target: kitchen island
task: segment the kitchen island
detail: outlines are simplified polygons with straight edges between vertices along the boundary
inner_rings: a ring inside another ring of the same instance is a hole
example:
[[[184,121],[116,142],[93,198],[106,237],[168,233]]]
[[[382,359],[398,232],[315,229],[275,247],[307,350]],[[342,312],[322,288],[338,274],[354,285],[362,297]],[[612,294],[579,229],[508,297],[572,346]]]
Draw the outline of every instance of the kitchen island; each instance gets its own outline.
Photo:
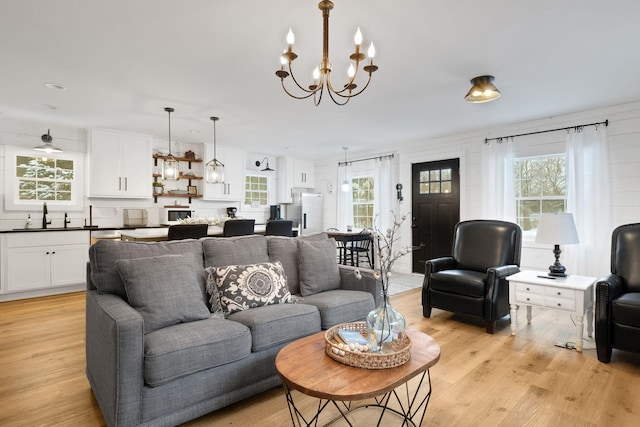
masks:
[[[130,230],[121,230],[120,232],[121,240],[134,241],[160,241],[167,240],[168,227],[163,228],[141,228]],[[220,226],[209,226],[208,231],[208,236],[213,237],[222,237],[223,233],[223,228]],[[264,234],[266,228],[266,224],[256,224],[254,230],[255,234]],[[296,227],[293,231],[297,231]]]

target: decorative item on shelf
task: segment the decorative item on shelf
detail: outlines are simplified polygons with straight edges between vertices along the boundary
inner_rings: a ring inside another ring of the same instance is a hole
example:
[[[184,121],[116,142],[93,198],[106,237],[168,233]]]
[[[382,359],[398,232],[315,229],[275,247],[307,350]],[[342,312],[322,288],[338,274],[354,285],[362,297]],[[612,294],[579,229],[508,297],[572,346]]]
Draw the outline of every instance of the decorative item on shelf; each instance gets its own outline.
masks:
[[[213,130],[213,159],[205,164],[205,178],[207,183],[224,183],[225,179],[224,164],[217,159],[216,154],[216,122],[220,119],[217,117],[210,117],[210,120],[212,120],[214,125]]]
[[[566,268],[561,264],[559,260],[561,252],[560,248],[560,244],[575,244],[579,243],[577,232],[572,213],[544,213],[540,215],[535,241],[537,243],[553,244],[554,248],[553,252],[555,257],[555,263],[549,266],[549,276],[560,277],[567,277]]]
[[[57,147],[53,146],[52,141],[53,139],[50,134],[50,129],[48,129],[47,134],[42,134],[41,139],[44,143],[45,144],[34,147],[34,150],[38,151],[42,151],[48,153],[58,153],[63,151],[63,150]]]
[[[158,195],[163,193],[164,186],[163,183],[158,181],[154,181],[152,184],[154,192],[154,194],[156,194]]]
[[[195,153],[193,151],[189,150],[185,152],[184,155],[185,158],[191,160],[195,160]]]
[[[174,109],[170,107],[166,107],[164,110],[168,113],[168,124],[169,152],[167,157],[163,159],[162,176],[163,180],[174,180],[178,179],[178,174],[179,166],[178,162],[172,154],[171,151],[171,126],[170,117],[172,112],[174,112]]]
[[[494,77],[490,75],[486,75],[472,78],[470,82],[473,85],[465,97],[465,101],[472,103],[485,103],[497,99],[502,95],[493,83]]]
[[[190,184],[187,188],[187,193],[190,195],[196,195],[198,194],[197,190],[197,186],[191,185]]]
[[[382,288],[382,299],[378,307],[368,314],[366,320],[370,343],[369,347],[371,351],[383,352],[395,347],[397,341],[405,340],[405,333],[406,323],[404,317],[396,310],[391,305],[388,293],[392,267],[397,259],[419,248],[419,246],[403,246],[398,250],[394,250],[394,245],[399,238],[398,233],[408,214],[403,215],[399,218],[392,210],[393,226],[382,233],[377,226],[370,232],[377,255],[378,267],[374,274],[374,278],[381,280]],[[361,277],[360,271],[356,270],[356,277]],[[378,218],[377,214],[373,225],[377,223]]]
[[[296,99],[306,99],[313,95],[315,106],[320,104],[325,88],[335,104],[344,105],[352,98],[363,92],[369,85],[372,75],[378,68],[373,62],[376,50],[372,42],[366,54],[371,60],[361,69],[369,75],[362,89],[354,92],[357,87],[356,81],[360,64],[365,58],[364,53],[360,52],[363,37],[359,27],[354,37],[355,47],[355,52],[350,55],[351,64],[348,70],[348,79],[345,85],[334,86],[331,81],[331,62],[329,56],[329,15],[334,6],[333,2],[329,0],[321,0],[318,5],[323,17],[323,51],[321,63],[313,72],[313,83],[306,88],[300,85],[293,74],[292,63],[297,57],[292,48],[295,39],[291,27],[286,38],[288,46],[281,55],[281,68],[274,74],[281,79],[281,83],[285,93]],[[295,95],[286,88],[285,80],[290,74],[297,90],[302,95]],[[337,90],[334,88],[342,88]]]
[[[271,172],[275,171],[274,169],[270,168],[269,164],[268,157],[264,157],[262,161],[256,161],[255,164],[258,168],[259,167],[264,163],[266,162],[266,166],[260,171],[264,171]]]

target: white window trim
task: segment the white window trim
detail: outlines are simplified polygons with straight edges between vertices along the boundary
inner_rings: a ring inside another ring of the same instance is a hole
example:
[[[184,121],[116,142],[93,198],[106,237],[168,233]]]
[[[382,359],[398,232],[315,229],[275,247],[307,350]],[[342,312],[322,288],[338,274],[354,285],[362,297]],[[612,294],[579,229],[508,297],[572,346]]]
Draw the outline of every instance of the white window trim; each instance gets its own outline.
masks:
[[[7,145],[5,148],[5,158],[4,169],[5,173],[4,186],[4,209],[7,211],[28,211],[41,208],[44,201],[27,201],[18,199],[18,180],[15,173],[16,156],[33,156],[72,160],[74,163],[74,177],[72,181],[72,196],[71,200],[65,201],[60,201],[50,200],[46,201],[48,209],[54,211],[83,211],[84,183],[84,157],[83,153],[77,152],[70,152],[43,154],[27,148]]]

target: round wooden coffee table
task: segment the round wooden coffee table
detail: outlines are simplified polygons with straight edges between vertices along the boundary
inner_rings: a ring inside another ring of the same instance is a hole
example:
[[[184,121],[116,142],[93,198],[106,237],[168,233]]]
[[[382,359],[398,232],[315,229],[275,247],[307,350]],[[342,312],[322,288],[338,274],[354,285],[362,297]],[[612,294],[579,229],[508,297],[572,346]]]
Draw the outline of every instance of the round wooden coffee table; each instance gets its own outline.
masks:
[[[372,370],[353,367],[337,362],[325,354],[324,331],[298,340],[284,347],[276,357],[276,368],[285,386],[287,401],[294,426],[316,425],[320,419],[321,413],[329,408],[338,409],[325,425],[335,425],[339,422],[343,422],[350,426],[360,423],[367,426],[374,425],[373,419],[377,417],[377,425],[381,426],[385,418],[400,416],[405,425],[420,425],[425,415],[431,392],[429,368],[438,362],[440,355],[440,348],[433,338],[421,332],[409,329],[407,333],[412,340],[411,359],[404,365],[389,369]],[[292,394],[293,389],[319,400],[316,413],[306,417],[295,404]],[[367,414],[355,414],[365,409],[378,409]],[[356,406],[351,402],[364,400],[371,401]],[[409,380],[416,379],[409,387]],[[398,425],[396,417],[393,424]]]

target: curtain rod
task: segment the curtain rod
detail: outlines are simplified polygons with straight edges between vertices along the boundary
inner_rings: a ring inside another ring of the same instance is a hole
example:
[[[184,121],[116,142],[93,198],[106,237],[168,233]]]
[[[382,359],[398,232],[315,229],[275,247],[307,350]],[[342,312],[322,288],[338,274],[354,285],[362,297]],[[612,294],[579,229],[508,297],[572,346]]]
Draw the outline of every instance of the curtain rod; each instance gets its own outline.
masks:
[[[340,162],[339,161],[338,166],[342,166],[347,165],[353,163],[370,160],[379,159],[381,160],[385,158],[394,158],[394,154],[386,154],[388,155],[384,155],[367,158],[354,160],[344,162]]]
[[[506,139],[537,134],[552,132],[565,130],[576,129],[585,127],[590,126],[598,126],[604,124],[604,126],[608,126],[608,119],[603,122],[599,122],[587,124],[566,127],[548,130],[532,132],[514,135],[504,136],[503,137],[487,138],[484,139],[485,144],[492,140],[499,141],[497,142],[502,142],[502,139]]]

